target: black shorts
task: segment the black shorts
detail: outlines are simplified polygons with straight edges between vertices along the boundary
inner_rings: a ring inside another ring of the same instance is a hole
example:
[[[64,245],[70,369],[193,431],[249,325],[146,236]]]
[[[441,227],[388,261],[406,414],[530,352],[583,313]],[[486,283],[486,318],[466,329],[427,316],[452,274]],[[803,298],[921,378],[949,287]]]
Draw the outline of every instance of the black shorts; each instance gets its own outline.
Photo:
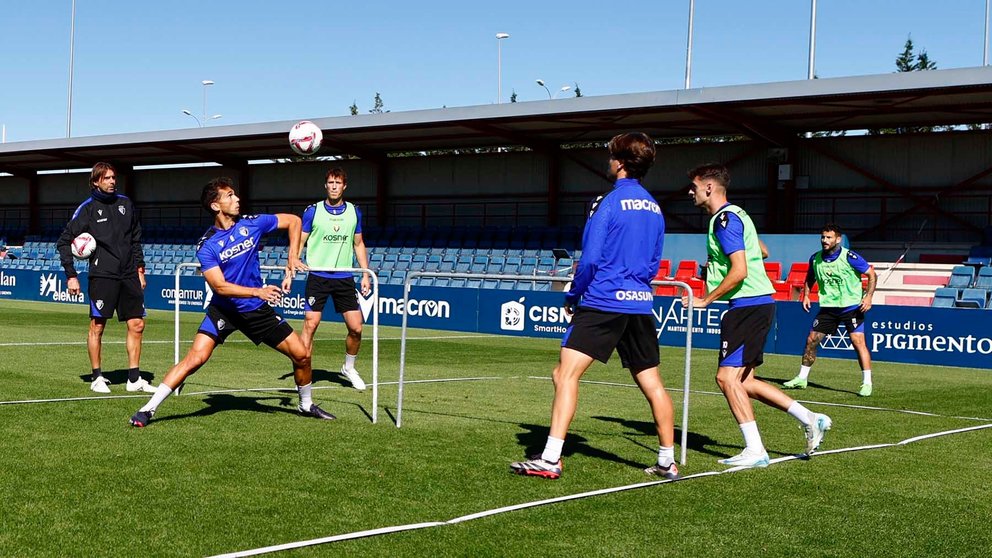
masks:
[[[763,363],[763,348],[775,317],[775,304],[762,304],[758,305],[730,309],[724,315],[721,321],[721,344],[719,362],[719,366],[743,367],[747,366],[756,367]]]
[[[576,311],[562,341],[562,346],[581,352],[603,363],[607,363],[614,350],[620,355],[622,366],[634,372],[639,372],[659,365],[659,347],[655,320],[652,315],[630,314],[607,312],[589,308],[579,307]]]
[[[218,344],[223,344],[227,337],[236,331],[240,330],[256,345],[263,343],[274,348],[293,333],[292,327],[267,304],[255,310],[247,312],[225,311],[212,304],[207,307],[206,315],[197,332],[202,333],[210,337]]]
[[[306,284],[305,312],[322,312],[329,296],[333,299],[335,312],[341,314],[350,311],[356,311],[360,310],[354,279],[350,278],[331,279],[317,276],[310,272]]]
[[[848,333],[864,333],[864,314],[859,307],[844,313],[844,308],[821,308],[813,322],[811,329],[816,332],[823,333],[827,335],[831,335],[837,332],[839,325],[843,323],[846,326]]]
[[[119,321],[125,321],[136,318],[144,318],[146,314],[144,304],[144,295],[138,276],[136,275],[123,279],[116,279],[100,277],[90,277],[88,283],[88,291],[90,303],[90,317],[108,319],[113,316],[116,309]]]

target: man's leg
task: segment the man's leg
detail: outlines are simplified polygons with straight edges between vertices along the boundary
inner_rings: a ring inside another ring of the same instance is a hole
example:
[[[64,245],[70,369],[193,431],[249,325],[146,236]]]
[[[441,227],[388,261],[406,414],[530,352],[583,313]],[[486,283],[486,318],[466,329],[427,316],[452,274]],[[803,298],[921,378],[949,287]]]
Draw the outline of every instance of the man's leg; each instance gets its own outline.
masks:
[[[335,420],[335,416],[322,410],[312,401],[312,373],[311,358],[302,340],[295,332],[291,332],[284,340],[274,347],[279,352],[289,357],[292,363],[294,371],[294,380],[300,396],[300,403],[298,409],[301,414],[327,420]]]
[[[183,383],[188,376],[196,372],[210,357],[217,344],[215,340],[209,336],[199,332],[194,338],[193,344],[189,351],[182,361],[170,368],[148,403],[142,407],[130,420],[131,424],[138,427],[146,426],[161,403],[179,386]]]
[[[364,390],[367,386],[355,369],[355,363],[361,346],[363,326],[363,317],[360,310],[352,310],[341,313],[348,331],[345,341],[346,352],[345,359],[341,372],[352,384],[355,389]]]
[[[635,373],[631,370],[631,375],[645,396],[649,403],[654,420],[659,442],[659,450],[657,464],[645,469],[647,474],[662,476],[671,480],[679,479],[679,474],[674,457],[674,410],[671,398],[665,389],[657,367],[653,367]]]
[[[832,420],[825,414],[814,413],[797,401],[788,396],[776,387],[755,378],[751,368],[744,376],[743,386],[749,397],[772,407],[786,412],[800,423],[805,433],[807,442],[806,452],[807,456],[817,449],[826,431],[832,427]]]
[[[308,355],[312,357],[312,344],[315,333],[318,328],[322,318],[322,311],[307,311],[305,312],[303,329],[300,335],[300,338],[303,343]]]
[[[87,341],[87,348],[89,359],[91,363],[91,382],[90,387],[92,391],[100,393],[110,393],[109,381],[102,376],[101,361],[101,357],[102,339],[106,323],[106,318],[91,318],[88,330]]]
[[[783,387],[791,389],[805,389],[808,384],[808,376],[812,366],[816,359],[818,347],[826,335],[821,332],[811,330],[808,336],[802,359],[802,364],[798,375],[791,380],[784,383]]]
[[[850,336],[852,344],[855,349],[860,367],[863,375],[863,381],[859,391],[859,395],[866,398],[872,394],[872,383],[871,360],[870,352],[867,347],[864,333],[851,333]]]
[[[727,401],[731,411],[740,428],[745,441],[745,449],[739,454],[719,461],[720,463],[734,466],[763,467],[768,465],[768,456],[759,433],[749,395],[744,383],[753,370],[753,366],[718,366],[716,380]]]
[[[586,354],[563,346],[560,351],[559,362],[553,372],[553,381],[555,392],[552,407],[550,434],[540,457],[533,457],[525,461],[510,463],[511,471],[517,474],[535,476],[551,479],[559,478],[562,470],[561,457],[564,440],[577,406],[578,386],[580,378],[592,363],[594,359]]]
[[[127,328],[126,345],[129,365],[127,385],[126,386],[127,391],[143,391],[151,393],[155,393],[155,388],[145,380],[141,378],[139,373],[140,367],[140,358],[142,346],[143,331],[145,326],[145,322],[143,318],[133,318],[126,321]]]

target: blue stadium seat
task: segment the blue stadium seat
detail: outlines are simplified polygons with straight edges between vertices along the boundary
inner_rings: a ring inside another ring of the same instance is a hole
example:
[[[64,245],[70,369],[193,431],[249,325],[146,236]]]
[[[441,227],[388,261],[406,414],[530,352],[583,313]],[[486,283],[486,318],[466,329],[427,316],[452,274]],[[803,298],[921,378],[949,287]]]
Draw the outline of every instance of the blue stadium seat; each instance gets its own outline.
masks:
[[[463,288],[466,286],[467,280],[463,278],[452,278],[450,284],[451,287],[459,288]]]
[[[482,280],[480,279],[469,279],[466,284],[466,287],[471,288],[477,288],[475,289],[481,288],[482,284]]]
[[[497,288],[498,284],[501,283],[496,280],[492,279],[486,279],[482,281],[481,288],[486,289],[493,289]]]
[[[534,282],[530,281],[517,281],[517,290],[524,290],[529,291],[534,290]]]
[[[435,278],[434,286],[439,287],[448,287],[450,283],[451,279],[444,277]]]
[[[974,308],[983,309],[989,304],[989,291],[984,289],[966,288],[961,293],[960,297],[956,303],[956,307],[963,308]]]
[[[970,288],[975,278],[975,269],[967,266],[956,266],[953,269],[947,285],[948,287],[959,288]]]
[[[942,287],[936,289],[934,298],[932,304],[933,307],[953,308],[959,295],[959,290],[955,288]]]
[[[992,267],[988,266],[980,268],[975,284],[975,288],[983,288],[987,290],[992,290]]]
[[[517,286],[517,282],[513,280],[500,280],[496,288],[504,290],[514,290]]]

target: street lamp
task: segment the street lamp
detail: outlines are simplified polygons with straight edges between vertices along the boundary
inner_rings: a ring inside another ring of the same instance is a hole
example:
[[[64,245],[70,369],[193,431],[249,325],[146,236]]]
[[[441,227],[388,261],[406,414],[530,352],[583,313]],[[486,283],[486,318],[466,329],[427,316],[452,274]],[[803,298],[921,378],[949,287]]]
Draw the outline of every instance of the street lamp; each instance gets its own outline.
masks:
[[[189,109],[182,109],[182,113],[193,118],[198,123],[198,127],[202,127],[206,120],[213,120],[221,118],[223,116],[220,114],[216,114],[211,116],[205,120],[201,124],[201,120],[194,115]]]
[[[203,101],[202,120],[205,124],[207,120],[207,90],[209,86],[214,86],[214,80],[202,80],[203,90]]]
[[[502,32],[498,32],[496,36],[498,48],[498,87],[497,104],[501,104],[501,44],[502,40],[510,37],[509,33]]]
[[[564,84],[552,97],[552,94],[542,79],[537,79],[536,82],[537,84],[545,89],[549,97],[549,101],[555,99],[561,93],[569,91],[572,87]]]

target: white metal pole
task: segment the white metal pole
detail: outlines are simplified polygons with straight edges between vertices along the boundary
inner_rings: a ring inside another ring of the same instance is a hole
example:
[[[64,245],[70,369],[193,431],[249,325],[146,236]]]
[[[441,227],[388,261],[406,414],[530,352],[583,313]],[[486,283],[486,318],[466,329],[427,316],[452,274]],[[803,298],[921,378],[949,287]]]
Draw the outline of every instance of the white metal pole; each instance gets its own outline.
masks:
[[[811,0],[811,13],[809,39],[808,66],[808,72],[807,79],[814,79],[815,75],[815,53],[816,31],[816,0]]]
[[[985,7],[984,45],[983,52],[983,66],[989,66],[989,27],[990,5],[990,0],[986,0]]]
[[[71,9],[70,36],[69,67],[68,92],[67,113],[67,119],[66,138],[71,138],[71,133],[72,101],[73,85],[74,49],[74,31],[75,9],[75,0],[72,0]]]
[[[693,28],[694,20],[694,0],[690,0],[689,3],[688,29],[687,34],[687,51],[686,60],[685,81],[684,88],[688,90],[691,86],[691,73],[692,51]]]

